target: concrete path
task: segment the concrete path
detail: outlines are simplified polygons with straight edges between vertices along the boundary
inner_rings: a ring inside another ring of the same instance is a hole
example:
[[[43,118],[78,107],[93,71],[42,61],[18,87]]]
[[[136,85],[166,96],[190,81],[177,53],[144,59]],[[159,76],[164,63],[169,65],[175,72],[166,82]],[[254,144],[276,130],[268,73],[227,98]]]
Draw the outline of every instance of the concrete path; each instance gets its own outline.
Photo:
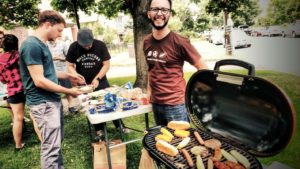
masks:
[[[136,74],[136,65],[135,58],[130,58],[128,52],[124,52],[116,55],[112,55],[111,64],[110,70],[108,71],[107,76],[109,78],[118,77],[131,76]],[[195,47],[206,61],[210,69],[213,69],[216,61],[223,59],[230,58],[230,56],[225,55],[225,49],[219,47],[207,42],[208,41],[203,41],[199,42],[194,42],[193,44]],[[191,72],[196,71],[196,69],[188,63],[186,62],[184,65],[184,71],[187,72]]]

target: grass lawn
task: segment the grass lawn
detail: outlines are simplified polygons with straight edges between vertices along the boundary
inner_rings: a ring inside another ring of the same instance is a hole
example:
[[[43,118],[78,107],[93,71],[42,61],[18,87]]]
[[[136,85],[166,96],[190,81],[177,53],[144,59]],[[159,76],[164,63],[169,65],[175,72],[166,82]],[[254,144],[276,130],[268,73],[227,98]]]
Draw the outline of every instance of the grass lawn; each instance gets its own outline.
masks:
[[[40,168],[40,155],[39,151],[40,145],[37,137],[34,132],[31,122],[26,123],[28,131],[22,140],[26,143],[26,148],[18,153],[14,152],[14,146],[10,123],[11,123],[10,115],[7,109],[0,109],[0,169],[19,169],[21,168],[36,169]],[[65,115],[65,138],[63,144],[63,151],[65,166],[66,169],[85,169],[92,168],[92,158],[86,117],[82,113],[75,115]],[[297,113],[300,113],[300,77],[288,74],[266,71],[256,71],[257,76],[267,79],[277,84],[286,92],[293,102]],[[295,132],[295,135],[286,149],[277,155],[269,158],[258,158],[262,163],[268,165],[275,161],[283,163],[295,168],[299,168],[300,154],[300,137],[299,132]],[[127,145],[127,168],[133,169],[138,167],[140,156],[140,151],[142,147],[141,141],[130,144]],[[143,129],[145,125],[144,116],[136,116],[134,117],[124,119],[125,124],[131,127]],[[122,85],[129,81],[134,82],[135,77],[110,78],[110,84]],[[112,138],[116,138],[120,137],[117,131],[111,122],[108,123],[109,137]],[[143,134],[132,131],[124,137],[125,140],[143,136]],[[150,115],[150,126],[154,126],[153,117],[154,116]],[[186,73],[185,76],[187,80],[193,73]],[[296,126],[296,131],[299,131],[300,124]],[[245,73],[240,71],[233,71],[236,73]],[[296,116],[297,120],[295,121],[299,121],[299,116]]]

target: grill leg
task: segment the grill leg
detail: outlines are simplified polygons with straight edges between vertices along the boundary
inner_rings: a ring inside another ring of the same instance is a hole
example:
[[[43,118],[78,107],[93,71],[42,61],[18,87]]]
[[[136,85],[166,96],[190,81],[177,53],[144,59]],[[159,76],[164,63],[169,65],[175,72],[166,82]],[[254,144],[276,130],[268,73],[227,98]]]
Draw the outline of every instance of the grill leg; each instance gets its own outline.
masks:
[[[145,113],[145,117],[146,129],[150,128],[149,127],[149,122],[148,113]]]

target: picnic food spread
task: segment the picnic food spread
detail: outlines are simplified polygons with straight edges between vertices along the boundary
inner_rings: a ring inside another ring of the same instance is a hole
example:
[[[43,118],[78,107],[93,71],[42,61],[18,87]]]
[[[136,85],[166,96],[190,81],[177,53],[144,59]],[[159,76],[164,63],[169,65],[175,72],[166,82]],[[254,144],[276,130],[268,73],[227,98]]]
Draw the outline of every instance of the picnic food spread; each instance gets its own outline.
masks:
[[[85,94],[80,96],[79,99],[81,101],[81,105],[84,107],[87,112],[91,114],[102,113],[108,113],[118,111],[124,111],[134,109],[139,107],[139,105],[144,105],[149,104],[146,94],[143,94],[142,90],[139,88],[133,88],[133,86],[129,83],[128,83],[124,85],[120,87],[121,86],[115,86],[107,88],[106,89],[88,93]],[[89,90],[89,86],[85,86],[80,89],[83,90]]]

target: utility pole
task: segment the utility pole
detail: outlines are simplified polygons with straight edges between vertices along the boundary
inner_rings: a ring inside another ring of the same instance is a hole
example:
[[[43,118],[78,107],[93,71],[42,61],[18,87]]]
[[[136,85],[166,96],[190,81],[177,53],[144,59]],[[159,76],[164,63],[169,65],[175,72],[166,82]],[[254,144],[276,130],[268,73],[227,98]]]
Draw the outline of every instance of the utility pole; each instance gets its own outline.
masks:
[[[224,11],[224,22],[225,38],[224,36],[225,40],[226,54],[231,56],[232,54],[232,48],[233,50],[231,43],[231,37],[232,25],[232,21],[230,16],[228,12],[229,11]]]

